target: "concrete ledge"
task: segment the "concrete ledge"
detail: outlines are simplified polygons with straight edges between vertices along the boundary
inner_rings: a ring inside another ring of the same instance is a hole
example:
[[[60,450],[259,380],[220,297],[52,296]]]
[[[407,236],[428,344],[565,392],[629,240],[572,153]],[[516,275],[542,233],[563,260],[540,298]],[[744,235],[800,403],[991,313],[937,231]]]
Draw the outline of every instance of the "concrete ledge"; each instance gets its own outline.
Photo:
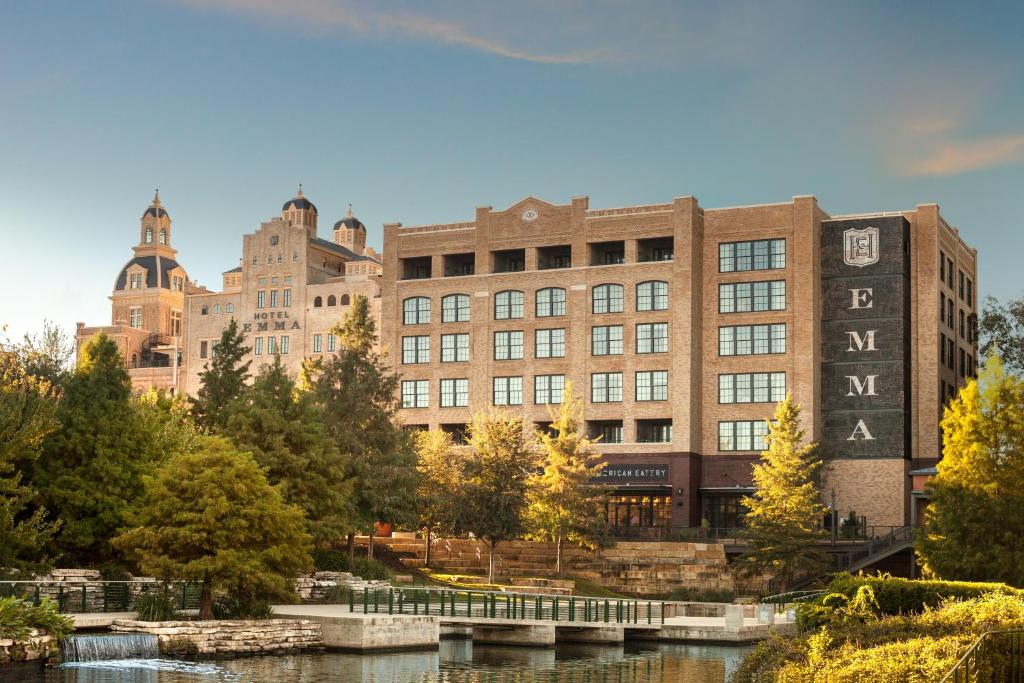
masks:
[[[574,628],[566,625],[562,625],[556,628],[556,642],[563,642],[597,644],[622,645],[625,639],[625,629],[620,626]]]
[[[556,628],[553,623],[549,625],[505,625],[501,624],[489,625],[473,625],[472,630],[472,637],[474,644],[484,644],[537,647],[554,647],[556,640]]]
[[[426,649],[438,649],[440,637],[440,620],[438,616],[347,613],[337,606],[315,605],[274,606],[274,613],[316,622],[321,626],[324,646],[331,649],[354,651],[392,651]]]

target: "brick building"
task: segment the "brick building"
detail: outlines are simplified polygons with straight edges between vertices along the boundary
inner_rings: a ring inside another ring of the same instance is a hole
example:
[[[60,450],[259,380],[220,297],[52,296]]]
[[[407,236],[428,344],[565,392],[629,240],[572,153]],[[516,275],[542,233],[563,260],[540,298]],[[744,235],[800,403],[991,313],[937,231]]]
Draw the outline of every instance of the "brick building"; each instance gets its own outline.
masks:
[[[591,211],[586,197],[557,206],[530,197],[501,212],[479,207],[472,222],[415,227],[384,225],[382,341],[402,375],[402,418],[411,427],[442,428],[461,436],[472,413],[490,406],[510,406],[541,427],[569,382],[584,403],[586,427],[609,462],[601,479],[614,489],[608,514],[616,527],[735,526],[741,522],[740,498],[751,491],[751,468],[763,446],[765,419],[788,390],[801,405],[808,438],[820,442],[829,463],[822,482],[825,500],[841,518],[853,510],[871,525],[903,525],[911,521],[911,471],[933,466],[940,456],[939,420],[943,403],[975,372],[976,254],[931,204],[900,212],[831,217],[808,195],[780,204],[709,209],[690,196],[665,204]]]

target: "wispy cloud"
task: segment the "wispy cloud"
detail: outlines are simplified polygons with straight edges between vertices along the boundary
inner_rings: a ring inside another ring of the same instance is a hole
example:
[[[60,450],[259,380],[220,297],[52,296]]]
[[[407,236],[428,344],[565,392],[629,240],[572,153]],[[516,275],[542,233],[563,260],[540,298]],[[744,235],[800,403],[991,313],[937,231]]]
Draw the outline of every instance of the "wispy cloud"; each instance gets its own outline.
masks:
[[[583,64],[612,61],[618,57],[608,48],[544,52],[521,48],[471,30],[462,23],[407,10],[383,11],[353,2],[341,0],[291,0],[287,2],[276,0],[177,0],[183,4],[199,9],[215,9],[226,12],[245,15],[256,19],[285,21],[315,32],[344,31],[362,36],[384,38],[405,38],[468,48],[516,60],[550,64]]]
[[[952,141],[938,144],[922,157],[909,163],[905,168],[910,175],[926,176],[947,176],[1016,163],[1024,162],[1024,134],[1017,134],[990,137],[971,140]]]

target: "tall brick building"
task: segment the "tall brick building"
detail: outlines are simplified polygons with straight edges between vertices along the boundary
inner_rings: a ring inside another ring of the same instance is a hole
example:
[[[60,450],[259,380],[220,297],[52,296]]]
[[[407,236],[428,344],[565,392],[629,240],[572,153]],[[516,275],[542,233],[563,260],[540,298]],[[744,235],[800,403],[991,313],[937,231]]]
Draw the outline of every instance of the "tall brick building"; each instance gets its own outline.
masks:
[[[615,489],[608,514],[616,527],[737,526],[741,513],[739,499],[751,491],[751,468],[764,444],[765,420],[788,390],[802,406],[808,438],[821,442],[829,464],[822,483],[825,500],[841,518],[854,511],[872,525],[904,525],[911,520],[911,472],[930,467],[940,458],[939,420],[943,404],[975,371],[976,254],[942,218],[935,204],[899,212],[830,217],[810,195],[779,204],[710,209],[688,196],[663,204],[591,211],[586,197],[558,206],[530,197],[501,212],[479,207],[472,222],[414,227],[384,226],[382,339],[402,377],[402,417],[409,426],[446,429],[461,436],[472,413],[490,406],[510,406],[541,427],[569,382],[584,402],[586,430],[602,439],[599,449],[608,459],[602,480]]]

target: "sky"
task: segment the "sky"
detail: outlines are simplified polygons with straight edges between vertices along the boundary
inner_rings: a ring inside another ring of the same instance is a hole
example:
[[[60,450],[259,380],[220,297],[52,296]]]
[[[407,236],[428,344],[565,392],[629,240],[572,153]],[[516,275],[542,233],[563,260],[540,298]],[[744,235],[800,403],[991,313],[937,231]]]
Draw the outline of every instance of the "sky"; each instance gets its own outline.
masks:
[[[1020,264],[1024,231],[1016,201],[1024,191],[1024,3],[925,2],[670,2],[666,0],[419,1],[301,0],[5,0],[0,3],[0,246],[5,286],[0,298],[0,323],[11,337],[40,329],[45,318],[73,331],[75,322],[110,324],[109,294],[138,237],[138,222],[156,187],[173,220],[172,242],[191,278],[219,289],[221,272],[239,264],[242,235],[277,214],[299,185],[319,207],[322,237],[351,204],[379,250],[384,222],[411,225],[472,220],[476,206],[507,207],[529,194],[559,205],[584,194],[593,209],[661,202],[693,194],[705,208],[784,201],[811,193],[830,214],[906,209],[932,201],[980,254],[979,292],[1002,299],[1024,296]]]

